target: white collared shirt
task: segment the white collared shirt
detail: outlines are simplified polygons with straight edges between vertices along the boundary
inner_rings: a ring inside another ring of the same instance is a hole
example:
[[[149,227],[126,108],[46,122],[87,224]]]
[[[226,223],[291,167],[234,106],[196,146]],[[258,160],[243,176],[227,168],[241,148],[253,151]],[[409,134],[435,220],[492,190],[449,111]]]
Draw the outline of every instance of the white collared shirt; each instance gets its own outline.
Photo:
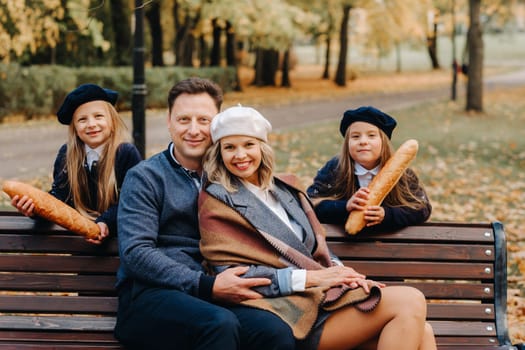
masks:
[[[101,145],[94,149],[89,147],[86,143],[85,145],[86,158],[86,162],[90,170],[93,163],[94,162],[99,160],[102,153],[104,149],[105,145]]]
[[[182,166],[179,161],[175,158],[174,153],[174,145],[172,142],[169,147],[169,153],[174,161],[184,169],[184,170],[190,177],[198,189],[200,189],[202,185],[201,177],[198,173],[198,172],[194,170],[188,169]]]
[[[294,220],[290,218],[284,208],[269,190],[264,190],[246,181],[242,181],[246,188],[256,196],[289,227],[300,240],[303,241],[303,231],[301,226]],[[293,269],[291,275],[291,287],[294,292],[301,292],[305,290],[306,280],[306,270],[302,269]]]
[[[380,169],[379,165],[374,168],[370,170],[369,170],[365,168],[360,164],[356,162],[355,163],[355,168],[354,173],[357,177],[359,182],[360,187],[368,187],[369,184],[374,176],[378,173]]]

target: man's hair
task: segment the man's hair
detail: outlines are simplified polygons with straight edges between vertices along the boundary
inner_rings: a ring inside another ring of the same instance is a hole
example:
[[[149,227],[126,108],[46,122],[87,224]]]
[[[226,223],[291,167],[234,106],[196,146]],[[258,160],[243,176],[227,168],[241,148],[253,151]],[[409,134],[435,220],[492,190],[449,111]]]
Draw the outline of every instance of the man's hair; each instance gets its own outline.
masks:
[[[168,107],[170,114],[174,103],[178,96],[185,93],[186,94],[194,95],[195,94],[207,93],[215,102],[218,111],[220,110],[223,100],[223,93],[221,87],[215,83],[210,80],[202,78],[196,77],[192,77],[180,81],[175,84],[170,90],[168,96]]]

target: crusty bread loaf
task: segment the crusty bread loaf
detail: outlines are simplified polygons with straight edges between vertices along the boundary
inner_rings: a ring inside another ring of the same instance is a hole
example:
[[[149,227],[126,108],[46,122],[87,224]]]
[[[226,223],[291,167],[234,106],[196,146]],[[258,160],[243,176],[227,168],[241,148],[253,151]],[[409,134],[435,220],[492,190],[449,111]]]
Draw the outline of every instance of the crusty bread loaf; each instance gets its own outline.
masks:
[[[33,200],[34,206],[34,213],[63,227],[71,231],[91,239],[96,239],[100,233],[100,229],[98,225],[91,220],[81,215],[78,211],[59,200],[50,194],[28,184],[16,181],[4,181],[2,188],[11,198],[18,194],[21,197],[26,195]]]
[[[400,179],[402,175],[416,155],[418,150],[418,142],[412,138],[403,143],[389,160],[385,164],[375,177],[373,178],[368,187],[370,191],[368,198],[367,206],[380,205],[384,199]],[[367,225],[364,216],[364,211],[360,210],[353,210],[350,214],[345,225],[346,232],[350,234],[355,234],[362,230]]]

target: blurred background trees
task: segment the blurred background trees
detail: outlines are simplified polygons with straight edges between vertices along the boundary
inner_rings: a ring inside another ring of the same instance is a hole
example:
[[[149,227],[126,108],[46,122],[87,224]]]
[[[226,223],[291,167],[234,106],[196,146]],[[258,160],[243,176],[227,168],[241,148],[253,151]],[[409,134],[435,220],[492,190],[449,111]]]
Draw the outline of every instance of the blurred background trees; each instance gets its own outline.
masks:
[[[377,69],[381,69],[381,57],[396,53],[396,71],[403,70],[402,47],[425,47],[428,52],[428,69],[447,67],[455,60],[473,80],[468,87],[473,90],[472,99],[478,99],[483,62],[482,53],[482,32],[489,30],[495,31],[524,29],[515,16],[524,6],[524,0],[387,0],[376,1],[356,0],[151,0],[144,2],[146,25],[146,60],[149,67],[181,66],[186,67],[237,67],[241,65],[253,69],[253,84],[257,86],[291,86],[290,71],[297,62],[293,47],[299,43],[317,46],[323,53],[323,79],[333,79],[336,84],[343,86],[350,80],[357,78],[349,53],[351,49],[359,49],[366,55],[377,58]],[[30,0],[22,1],[0,0],[0,62],[15,62],[22,65],[51,64],[70,66],[130,66],[132,60],[134,20],[133,15],[134,0]],[[447,35],[454,39],[456,35],[469,33],[465,48],[457,48],[462,57],[451,57],[450,62],[439,62],[437,35]],[[480,101],[470,103],[470,107],[479,110],[483,107]]]

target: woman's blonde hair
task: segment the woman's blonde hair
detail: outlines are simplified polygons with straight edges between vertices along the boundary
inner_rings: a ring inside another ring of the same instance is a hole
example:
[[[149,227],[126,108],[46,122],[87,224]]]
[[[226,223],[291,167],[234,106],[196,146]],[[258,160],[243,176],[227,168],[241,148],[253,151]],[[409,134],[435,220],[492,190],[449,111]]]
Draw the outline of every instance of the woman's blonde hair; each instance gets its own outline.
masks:
[[[335,199],[341,200],[348,199],[358,190],[359,184],[354,175],[355,169],[355,162],[350,156],[349,142],[350,134],[348,128],[340,151],[335,183],[330,192],[331,196]],[[412,183],[415,175],[412,171],[405,171],[398,183],[394,187],[387,196],[383,202],[390,207],[403,206],[418,210],[425,207],[424,201],[415,194],[410,187],[410,183]],[[382,145],[378,165],[382,168],[390,157],[394,154],[394,149],[390,139],[381,129],[379,129]]]
[[[70,196],[73,200],[74,206],[81,214],[92,219],[96,219],[101,213],[117,202],[118,196],[117,182],[115,172],[115,162],[117,150],[120,144],[129,140],[126,125],[114,107],[109,103],[105,101],[106,115],[110,129],[110,135],[106,143],[97,165],[98,167],[98,174],[97,207],[91,209],[87,206],[91,199],[88,188],[88,177],[84,168],[86,155],[85,150],[85,144],[78,136],[75,129],[74,122],[69,124],[66,158],[66,167],[71,191]]]
[[[204,163],[203,167],[208,179],[208,181],[222,185],[228,192],[233,192],[237,191],[237,186],[235,185],[237,177],[229,172],[225,165],[221,155],[221,139],[212,145],[207,151],[204,158]],[[263,141],[255,138],[260,145],[261,153],[261,163],[258,172],[259,181],[261,189],[270,189],[273,185],[274,157],[274,152],[270,145]]]

